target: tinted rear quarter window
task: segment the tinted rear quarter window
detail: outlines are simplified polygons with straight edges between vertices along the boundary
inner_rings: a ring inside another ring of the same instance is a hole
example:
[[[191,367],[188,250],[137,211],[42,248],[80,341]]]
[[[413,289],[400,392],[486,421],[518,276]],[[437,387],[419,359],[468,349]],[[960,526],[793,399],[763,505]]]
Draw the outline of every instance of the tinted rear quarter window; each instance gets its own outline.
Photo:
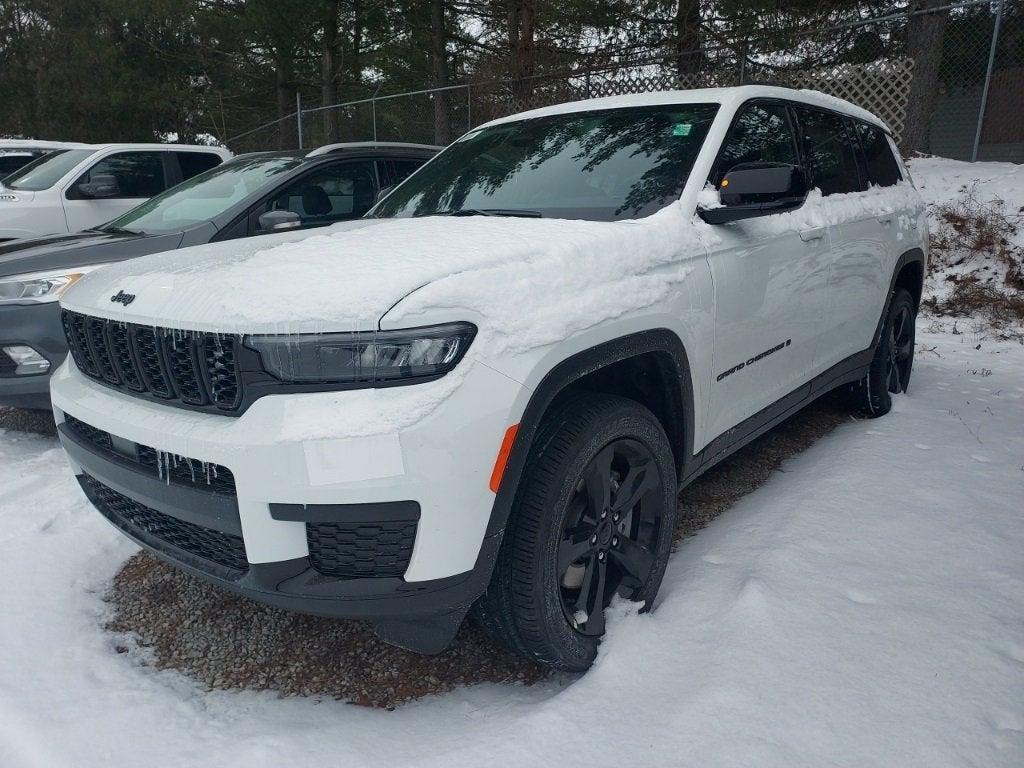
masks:
[[[869,183],[879,186],[891,186],[896,184],[902,179],[899,167],[885,133],[880,128],[863,123],[856,123],[856,130],[864,153]]]
[[[852,137],[848,134],[842,118],[837,114],[801,107],[797,108],[804,153],[810,166],[812,186],[820,189],[823,195],[861,191],[866,188],[861,179]]]
[[[205,171],[217,166],[221,163],[221,157],[213,153],[203,152],[175,152],[176,156],[178,160],[182,176],[182,180],[187,180]]]

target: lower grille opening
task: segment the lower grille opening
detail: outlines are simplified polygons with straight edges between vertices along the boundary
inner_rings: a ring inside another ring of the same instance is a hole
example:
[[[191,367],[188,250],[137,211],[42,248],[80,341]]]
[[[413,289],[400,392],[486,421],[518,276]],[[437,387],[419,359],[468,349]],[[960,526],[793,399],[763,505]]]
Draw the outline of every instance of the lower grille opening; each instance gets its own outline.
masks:
[[[346,578],[402,577],[409,565],[418,524],[414,521],[386,521],[373,523],[353,522],[307,523],[307,540],[312,568],[327,576]]]
[[[229,469],[221,465],[159,451],[153,447],[131,442],[128,447],[134,446],[133,451],[115,451],[110,433],[85,423],[69,414],[65,414],[65,424],[72,433],[108,456],[133,462],[150,471],[156,477],[167,482],[191,487],[217,494],[234,497],[236,493],[234,476]]]
[[[239,537],[217,531],[187,522],[162,513],[125,496],[86,474],[82,474],[81,482],[87,496],[100,513],[122,530],[141,539],[151,538],[194,556],[235,571],[238,576],[249,568],[243,540]]]

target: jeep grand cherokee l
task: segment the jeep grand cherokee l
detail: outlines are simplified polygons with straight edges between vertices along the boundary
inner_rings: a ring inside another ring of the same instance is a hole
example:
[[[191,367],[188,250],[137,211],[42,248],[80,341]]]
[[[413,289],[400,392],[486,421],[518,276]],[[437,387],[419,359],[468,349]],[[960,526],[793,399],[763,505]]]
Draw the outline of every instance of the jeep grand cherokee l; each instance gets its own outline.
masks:
[[[767,86],[638,95],[565,104],[496,120],[471,131],[412,175],[370,213],[388,219],[373,227],[309,237],[301,242],[237,241],[140,259],[84,277],[60,301],[72,356],[54,376],[51,389],[61,438],[86,496],[112,524],[161,558],[257,600],[312,613],[368,618],[388,642],[424,652],[441,651],[470,611],[505,646],[558,669],[583,670],[592,662],[605,627],[605,609],[615,595],[652,606],[669,556],[678,488],[817,397],[838,387],[860,411],[879,417],[908,385],[925,257],[925,212],[882,121],[860,108],[819,94]]]

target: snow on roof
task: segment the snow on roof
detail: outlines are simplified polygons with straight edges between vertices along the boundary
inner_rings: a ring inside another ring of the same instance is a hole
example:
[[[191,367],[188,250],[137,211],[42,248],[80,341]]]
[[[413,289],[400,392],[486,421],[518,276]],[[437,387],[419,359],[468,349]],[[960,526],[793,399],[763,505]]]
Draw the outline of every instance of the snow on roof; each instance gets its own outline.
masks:
[[[577,112],[645,106],[696,103],[718,103],[728,107],[734,107],[749,99],[756,98],[770,98],[785,99],[834,110],[871,122],[887,130],[888,126],[879,118],[870,112],[848,101],[816,91],[804,89],[800,90],[774,86],[749,85],[736,87],[662,91],[604,97],[563,103],[519,113],[496,119],[479,127],[487,127],[522,120]]]
[[[0,151],[5,151],[16,150],[20,151],[33,150],[46,150],[90,148],[92,145],[82,143],[24,139],[0,139]]]

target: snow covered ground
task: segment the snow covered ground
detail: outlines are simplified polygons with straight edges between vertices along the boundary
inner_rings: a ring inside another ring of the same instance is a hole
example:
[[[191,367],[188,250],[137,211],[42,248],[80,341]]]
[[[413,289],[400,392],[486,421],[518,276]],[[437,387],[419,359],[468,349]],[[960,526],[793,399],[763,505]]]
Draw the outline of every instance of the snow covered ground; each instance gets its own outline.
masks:
[[[791,460],[764,485],[681,545],[668,567],[657,611],[643,616],[619,607],[595,668],[577,681],[551,681],[529,688],[493,685],[464,689],[385,712],[331,700],[281,699],[271,694],[208,692],[177,672],[158,672],[115,650],[121,640],[103,631],[106,584],[135,549],[84,502],[55,439],[0,429],[0,582],[5,586],[0,633],[0,766],[273,766],[319,762],[344,766],[621,766],[928,766],[1024,766],[1024,345],[980,336],[921,318],[912,390],[885,419],[846,423]],[[914,165],[917,183],[967,172],[951,163],[927,169]]]
[[[53,439],[12,432],[0,435],[0,581],[6,586],[0,633],[0,763],[4,768],[108,765],[255,766],[326,761],[345,766],[378,765],[579,765],[826,766],[1021,766],[1024,753],[1024,346],[930,331],[923,319],[912,390],[886,419],[845,424],[784,466],[771,480],[681,546],[669,565],[658,610],[649,616],[620,611],[594,670],[575,682],[465,689],[388,712],[358,708],[341,702],[277,698],[268,694],[207,692],[176,672],[154,672],[113,651],[118,639],[102,632],[104,586],[134,549],[85,504]]]

